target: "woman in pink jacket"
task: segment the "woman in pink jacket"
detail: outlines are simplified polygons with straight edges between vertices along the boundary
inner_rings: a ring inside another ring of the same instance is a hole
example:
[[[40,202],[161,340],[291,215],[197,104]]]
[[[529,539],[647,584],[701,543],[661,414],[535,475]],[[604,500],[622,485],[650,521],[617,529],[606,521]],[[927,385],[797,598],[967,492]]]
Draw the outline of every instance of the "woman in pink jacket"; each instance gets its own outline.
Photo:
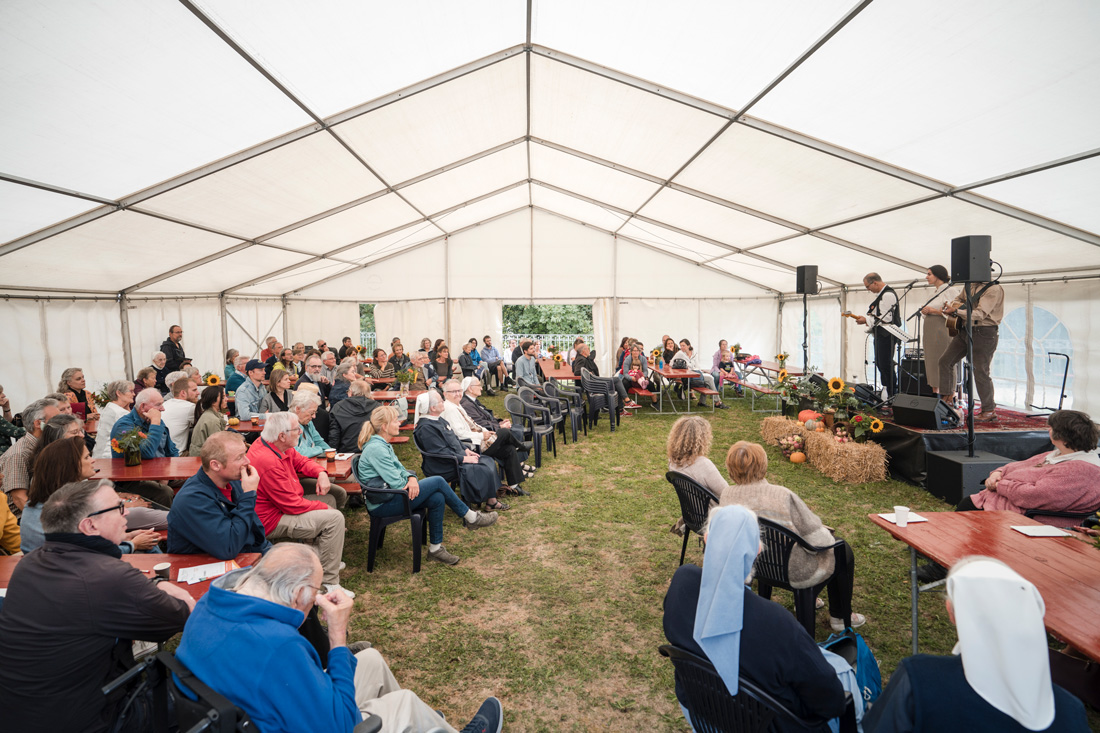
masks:
[[[1050,438],[1056,449],[1018,462],[1010,463],[992,472],[986,480],[984,490],[962,500],[958,510],[1006,510],[1024,513],[1029,510],[1039,509],[1063,512],[1090,512],[1100,507],[1100,456],[1097,451],[1100,428],[1085,413],[1069,410],[1059,410],[1048,418]],[[1039,516],[1038,520],[1050,524],[1057,524],[1060,518]]]

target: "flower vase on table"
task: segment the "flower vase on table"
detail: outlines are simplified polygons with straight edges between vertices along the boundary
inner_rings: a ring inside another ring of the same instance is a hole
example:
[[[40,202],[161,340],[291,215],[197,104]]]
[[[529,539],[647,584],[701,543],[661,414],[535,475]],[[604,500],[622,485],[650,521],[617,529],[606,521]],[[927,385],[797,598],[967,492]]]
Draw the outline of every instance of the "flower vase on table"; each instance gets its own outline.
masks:
[[[135,450],[127,450],[124,454],[125,466],[129,467],[142,465],[142,458],[140,449]]]
[[[141,451],[141,444],[148,436],[138,426],[123,433],[116,438],[111,439],[112,453],[123,455],[126,466],[136,466],[142,463]]]

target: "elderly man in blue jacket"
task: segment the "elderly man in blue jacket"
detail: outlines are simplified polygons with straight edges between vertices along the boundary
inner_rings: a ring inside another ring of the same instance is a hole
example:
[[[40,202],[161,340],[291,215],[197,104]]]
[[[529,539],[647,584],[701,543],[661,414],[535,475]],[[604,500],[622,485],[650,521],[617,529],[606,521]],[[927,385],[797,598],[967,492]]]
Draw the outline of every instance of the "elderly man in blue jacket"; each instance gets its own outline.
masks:
[[[298,543],[282,543],[271,549],[255,566],[219,577],[192,611],[176,655],[199,679],[244,710],[263,733],[310,731],[349,733],[369,713],[382,718],[384,732],[440,730],[455,733],[455,729],[410,691],[401,689],[382,656],[373,648],[352,655],[345,641],[353,600],[341,592],[318,593],[324,574],[314,551]],[[327,622],[330,647],[327,668],[296,630],[312,607],[320,608]],[[463,731],[473,733],[500,733],[502,720],[500,701],[490,696]]]
[[[167,427],[162,424],[162,414],[164,410],[164,398],[156,388],[147,388],[136,394],[132,411],[116,420],[111,432],[111,438],[115,439],[136,427],[146,435],[140,445],[142,459],[169,457],[178,457],[179,453]],[[151,481],[117,483],[120,491],[138,494],[166,508],[171,507],[174,497],[173,491],[165,485]],[[121,457],[123,454],[112,447],[112,457]]]

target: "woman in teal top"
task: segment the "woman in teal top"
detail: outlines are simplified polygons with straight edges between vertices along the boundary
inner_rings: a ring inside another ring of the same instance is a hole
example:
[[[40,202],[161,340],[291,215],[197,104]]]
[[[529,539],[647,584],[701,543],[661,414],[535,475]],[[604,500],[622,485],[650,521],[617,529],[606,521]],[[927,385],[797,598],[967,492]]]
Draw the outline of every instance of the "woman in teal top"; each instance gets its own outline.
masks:
[[[323,455],[326,450],[334,450],[322,438],[313,425],[313,419],[316,415],[320,402],[319,396],[304,391],[296,393],[287,410],[296,415],[302,428],[296,448],[297,452],[308,459]]]
[[[398,494],[371,493],[370,488],[401,488],[407,492],[412,511],[427,506],[429,531],[429,558],[451,565],[458,563],[460,559],[442,547],[444,506],[449,506],[469,531],[493,524],[498,516],[496,512],[483,513],[470,509],[455,493],[443,477],[435,476],[418,480],[413,472],[407,470],[397,458],[388,439],[399,434],[401,417],[393,407],[385,405],[373,409],[369,422],[365,422],[357,442],[362,452],[356,467],[357,478],[364,491],[364,498],[369,513],[376,517],[397,516],[404,512],[404,499]]]

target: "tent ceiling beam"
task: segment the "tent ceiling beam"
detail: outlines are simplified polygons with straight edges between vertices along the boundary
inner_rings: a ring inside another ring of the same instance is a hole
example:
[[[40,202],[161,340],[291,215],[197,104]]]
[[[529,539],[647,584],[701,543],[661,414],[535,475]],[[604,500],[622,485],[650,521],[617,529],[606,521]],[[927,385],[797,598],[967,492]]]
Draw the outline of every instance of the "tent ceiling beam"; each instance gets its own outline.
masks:
[[[583,152],[561,144],[537,137],[529,136],[529,141],[554,150],[561,152],[622,172],[632,175],[655,184],[660,184],[664,181],[659,177]]]
[[[0,257],[19,250],[89,222],[96,220],[113,213],[119,209],[112,206],[103,206],[73,217],[69,219],[8,242],[0,247]]]
[[[954,193],[954,198],[1013,218],[1062,235],[1100,247],[1100,236],[1067,225],[968,191]]]
[[[919,265],[897,257],[866,247],[862,246],[823,232],[811,232],[810,235],[832,243],[861,253],[874,258],[887,261],[892,263],[915,271],[919,273],[923,273],[927,270],[927,266]]]
[[[532,57],[530,52],[532,40],[533,12],[533,0],[527,0],[526,9],[526,29],[524,50],[525,72],[526,85],[525,92],[526,116],[525,137],[528,143],[525,149],[526,157],[527,175],[529,180],[532,176],[531,153],[530,143],[532,116],[531,112],[532,106],[532,85],[531,81],[532,67]],[[533,205],[533,192],[529,189],[529,205]],[[533,289],[533,279],[531,283]]]
[[[134,285],[125,288],[120,292],[126,295],[172,277],[186,272],[196,267],[204,265],[253,246],[253,242],[241,242],[236,245],[227,249],[219,251],[198,260],[180,266],[169,271],[147,279]],[[212,293],[210,297],[216,297]]]
[[[97,196],[36,181],[5,173],[0,172],[0,181],[5,181],[16,184],[49,192],[111,206],[118,206],[117,202]]]
[[[1087,151],[1015,171],[1003,174],[952,189],[952,194],[1013,179],[1019,177],[1056,168],[1071,163],[1082,161],[1100,155],[1100,148],[1095,148]]]
[[[357,270],[376,265],[398,256],[415,251],[444,240],[448,236],[463,232],[530,208],[528,204],[466,226],[447,234],[442,234],[431,239],[389,254],[366,263],[359,264],[354,269],[328,276],[324,278],[301,286],[291,291],[284,293],[282,297],[287,297],[299,291],[319,286],[340,277],[346,276]]]
[[[636,239],[627,235],[619,234],[594,224],[580,220],[534,204],[533,209],[537,210],[611,236],[618,240],[620,239],[698,267],[702,268],[748,285],[779,295],[779,291],[764,285],[681,255],[676,254]]]

